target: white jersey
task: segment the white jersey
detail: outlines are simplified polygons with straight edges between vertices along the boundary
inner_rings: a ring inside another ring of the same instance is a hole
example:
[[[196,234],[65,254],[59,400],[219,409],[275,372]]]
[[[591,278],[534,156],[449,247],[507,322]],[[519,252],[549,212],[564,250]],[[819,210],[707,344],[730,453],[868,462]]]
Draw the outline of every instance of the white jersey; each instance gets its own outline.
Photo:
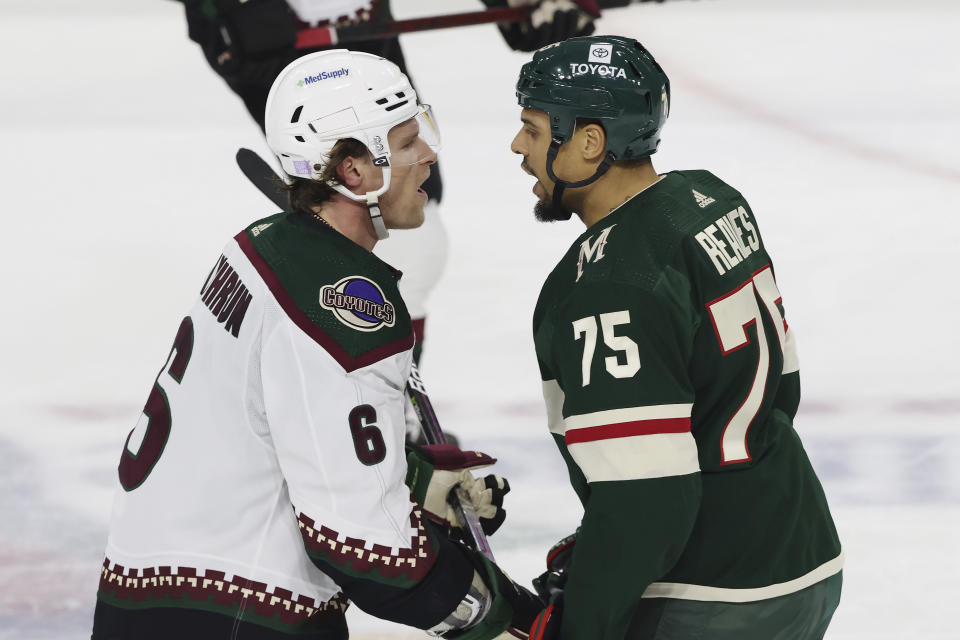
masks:
[[[422,579],[433,563],[437,550],[404,483],[404,391],[412,360],[413,337],[409,317],[397,290],[396,273],[376,257],[332,230],[297,214],[278,214],[249,227],[227,245],[182,324],[141,417],[123,449],[99,598],[122,607],[147,602],[201,600],[217,611],[284,621],[288,631],[320,612],[341,613],[346,604],[337,583],[317,566],[334,566],[378,582],[410,584]]]

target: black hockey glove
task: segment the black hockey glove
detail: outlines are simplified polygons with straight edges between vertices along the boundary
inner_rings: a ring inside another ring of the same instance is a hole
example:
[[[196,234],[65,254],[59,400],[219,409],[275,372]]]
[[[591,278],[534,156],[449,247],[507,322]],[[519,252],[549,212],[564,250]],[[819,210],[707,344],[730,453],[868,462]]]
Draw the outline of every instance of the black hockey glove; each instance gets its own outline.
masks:
[[[457,446],[449,444],[419,446],[412,444],[407,445],[408,471],[406,481],[414,498],[424,509],[429,518],[444,526],[462,529],[466,526],[459,518],[453,506],[455,499],[466,500],[477,513],[484,533],[490,537],[505,520],[506,513],[503,507],[504,496],[511,490],[506,479],[493,474],[477,479],[469,471],[493,465],[497,460],[486,454],[474,451],[462,451]]]
[[[601,14],[595,0],[538,0],[532,13],[525,22],[497,25],[509,47],[518,51],[533,51],[549,44],[577,36],[586,36],[592,34],[595,28],[593,22]],[[521,0],[483,0],[488,7],[516,6],[531,3]]]
[[[190,38],[200,44],[211,66],[222,75],[231,76],[241,72],[243,64],[248,61],[261,60],[294,51],[296,39],[295,17],[285,0],[215,0],[211,3],[188,0],[185,5]]]
[[[579,529],[574,533],[565,537],[553,545],[548,551],[546,559],[547,571],[533,580],[533,586],[544,601],[551,601],[558,593],[562,593],[567,579],[567,570],[571,560]]]
[[[571,560],[579,529],[574,533],[555,543],[548,551],[546,561],[547,571],[533,580],[534,588],[543,600],[548,603],[547,607],[541,611],[530,628],[529,640],[554,640],[559,637],[560,623],[563,606],[564,589],[568,577],[567,570]]]
[[[556,640],[560,635],[560,630],[563,607],[563,595],[560,591],[537,616],[531,626],[529,632],[529,640]]]
[[[492,638],[509,629],[514,629],[525,635],[546,603],[527,589],[515,583],[495,564],[475,550],[464,548],[484,582],[492,594],[492,603],[489,610],[480,623],[464,631],[450,631],[443,636],[449,640],[477,640],[481,638]]]

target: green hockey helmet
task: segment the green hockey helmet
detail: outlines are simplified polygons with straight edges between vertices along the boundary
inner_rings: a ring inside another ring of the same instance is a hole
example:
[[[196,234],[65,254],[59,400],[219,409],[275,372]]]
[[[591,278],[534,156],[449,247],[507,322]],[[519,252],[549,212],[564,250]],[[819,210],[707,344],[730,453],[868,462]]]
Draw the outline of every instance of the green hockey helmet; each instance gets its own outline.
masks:
[[[669,79],[649,52],[635,39],[617,36],[590,36],[573,38],[544,47],[535,52],[533,59],[522,67],[516,87],[518,102],[522,107],[544,111],[549,115],[552,139],[559,146],[572,137],[577,119],[596,119],[602,123],[607,137],[606,148],[611,161],[646,157],[656,152],[660,139],[660,131],[668,117],[670,94]]]

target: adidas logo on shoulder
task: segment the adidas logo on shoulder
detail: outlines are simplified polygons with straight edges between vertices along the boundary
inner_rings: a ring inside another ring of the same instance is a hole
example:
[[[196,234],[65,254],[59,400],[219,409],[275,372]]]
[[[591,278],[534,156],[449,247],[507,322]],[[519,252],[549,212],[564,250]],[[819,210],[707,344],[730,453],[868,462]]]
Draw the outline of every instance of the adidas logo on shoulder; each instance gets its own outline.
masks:
[[[274,223],[266,223],[255,226],[251,230],[252,235],[255,237],[265,230],[270,227]]]
[[[716,201],[714,198],[707,196],[695,190],[692,190],[692,193],[696,201],[700,208],[705,208]]]

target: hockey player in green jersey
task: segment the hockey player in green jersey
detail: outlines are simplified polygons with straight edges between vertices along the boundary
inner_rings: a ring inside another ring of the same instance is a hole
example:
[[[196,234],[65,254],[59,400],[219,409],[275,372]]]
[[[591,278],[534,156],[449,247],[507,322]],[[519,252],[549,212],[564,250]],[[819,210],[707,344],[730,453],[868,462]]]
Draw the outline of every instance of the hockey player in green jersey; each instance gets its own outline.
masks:
[[[539,50],[521,70],[517,88],[522,125],[510,148],[523,157],[522,168],[535,178],[536,216],[542,220],[563,220],[575,213],[586,226],[545,281],[534,313],[533,330],[549,425],[585,511],[577,535],[551,552],[541,586],[553,601],[534,624],[530,637],[570,640],[708,639],[713,640],[821,639],[840,598],[842,550],[822,489],[792,423],[801,397],[796,346],[770,259],[751,208],[741,194],[707,171],[655,172],[649,156],[656,152],[670,103],[670,85],[662,69],[637,41],[619,36],[573,38]]]
[[[375,616],[461,640],[489,640],[511,627],[528,628],[543,603],[532,593],[514,584],[496,565],[460,544],[448,529],[461,523],[444,500],[455,484],[465,489],[488,535],[503,521],[502,499],[509,487],[498,477],[474,478],[467,470],[492,463],[493,459],[444,444],[405,452],[404,389],[411,371],[414,337],[410,316],[396,286],[400,274],[370,252],[390,228],[413,228],[422,222],[426,195],[421,188],[436,158],[437,134],[429,106],[421,105],[406,76],[391,62],[370,54],[331,49],[304,57],[288,65],[276,79],[267,102],[267,139],[290,179],[291,210],[254,222],[228,242],[178,331],[171,352],[120,455],[115,501],[94,616],[93,640],[248,639],[346,640],[348,634],[344,612],[350,601]]]

